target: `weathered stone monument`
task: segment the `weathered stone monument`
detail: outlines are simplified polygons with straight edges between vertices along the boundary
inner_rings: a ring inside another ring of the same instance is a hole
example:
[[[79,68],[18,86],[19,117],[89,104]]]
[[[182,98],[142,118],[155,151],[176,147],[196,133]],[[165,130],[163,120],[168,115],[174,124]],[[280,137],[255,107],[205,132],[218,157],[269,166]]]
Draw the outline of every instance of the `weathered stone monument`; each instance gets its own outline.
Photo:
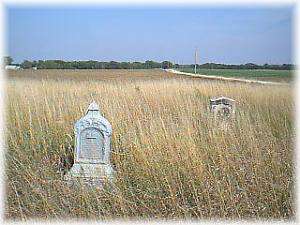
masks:
[[[75,125],[75,137],[74,160],[74,164],[65,176],[65,179],[70,182],[79,181],[89,185],[97,186],[101,188],[105,182],[111,183],[114,178],[114,171],[110,163],[110,155],[111,151],[110,147],[112,130],[111,125],[102,115],[97,104],[93,101],[88,108],[85,116],[78,120]]]
[[[225,97],[222,96],[220,97],[210,99],[210,110],[213,114],[215,118],[220,118],[225,119],[229,118],[234,117],[235,113],[235,100]]]

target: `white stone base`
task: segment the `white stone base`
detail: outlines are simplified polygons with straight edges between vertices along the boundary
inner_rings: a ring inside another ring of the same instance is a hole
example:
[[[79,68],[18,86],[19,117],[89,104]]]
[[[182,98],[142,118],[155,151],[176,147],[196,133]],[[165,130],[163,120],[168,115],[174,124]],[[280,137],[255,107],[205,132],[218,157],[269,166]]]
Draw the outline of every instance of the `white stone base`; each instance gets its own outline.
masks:
[[[105,182],[106,183],[113,184],[114,176],[115,172],[111,166],[112,165],[104,164],[100,164],[80,163],[74,163],[74,164],[71,169],[64,177],[67,182],[74,185],[74,181],[78,181],[75,183],[82,183],[85,185],[92,186],[96,186],[100,188],[102,188]]]

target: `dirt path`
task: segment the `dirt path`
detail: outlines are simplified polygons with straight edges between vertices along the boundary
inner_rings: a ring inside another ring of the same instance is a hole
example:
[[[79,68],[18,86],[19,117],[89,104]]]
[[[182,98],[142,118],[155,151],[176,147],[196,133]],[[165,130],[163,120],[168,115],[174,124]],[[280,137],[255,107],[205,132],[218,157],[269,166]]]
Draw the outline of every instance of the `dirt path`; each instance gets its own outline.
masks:
[[[253,83],[267,85],[289,85],[288,83],[278,82],[267,81],[251,80],[240,78],[226,77],[210,75],[204,75],[198,74],[196,75],[191,73],[183,72],[172,69],[165,69],[166,72],[168,72],[181,75],[187,75],[196,78],[212,79],[219,80],[223,80],[237,82],[249,83]]]

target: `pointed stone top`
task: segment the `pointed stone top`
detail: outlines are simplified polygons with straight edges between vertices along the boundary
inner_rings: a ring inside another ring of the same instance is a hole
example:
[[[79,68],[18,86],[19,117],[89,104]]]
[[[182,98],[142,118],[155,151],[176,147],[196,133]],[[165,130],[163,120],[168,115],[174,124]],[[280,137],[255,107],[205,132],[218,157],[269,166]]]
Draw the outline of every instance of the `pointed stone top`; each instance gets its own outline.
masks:
[[[99,108],[99,107],[95,101],[93,101],[89,106],[87,110],[87,112],[90,111],[100,111]]]
[[[236,101],[232,99],[224,96],[219,96],[221,97],[215,97],[210,99],[210,101],[224,100],[228,100],[229,101],[234,102]]]

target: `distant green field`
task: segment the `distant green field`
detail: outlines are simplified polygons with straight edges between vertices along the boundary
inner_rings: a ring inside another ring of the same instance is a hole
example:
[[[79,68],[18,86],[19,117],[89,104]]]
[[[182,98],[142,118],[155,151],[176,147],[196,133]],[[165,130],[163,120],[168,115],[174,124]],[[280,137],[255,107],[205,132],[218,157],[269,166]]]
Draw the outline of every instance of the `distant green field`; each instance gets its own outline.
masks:
[[[227,77],[237,77],[253,79],[266,80],[275,80],[286,81],[290,81],[293,79],[295,70],[262,70],[256,69],[256,70],[234,69],[197,69],[197,74],[210,75],[222,76]],[[194,73],[194,69],[192,68],[185,68],[183,69],[179,69],[180,71],[185,72]]]

